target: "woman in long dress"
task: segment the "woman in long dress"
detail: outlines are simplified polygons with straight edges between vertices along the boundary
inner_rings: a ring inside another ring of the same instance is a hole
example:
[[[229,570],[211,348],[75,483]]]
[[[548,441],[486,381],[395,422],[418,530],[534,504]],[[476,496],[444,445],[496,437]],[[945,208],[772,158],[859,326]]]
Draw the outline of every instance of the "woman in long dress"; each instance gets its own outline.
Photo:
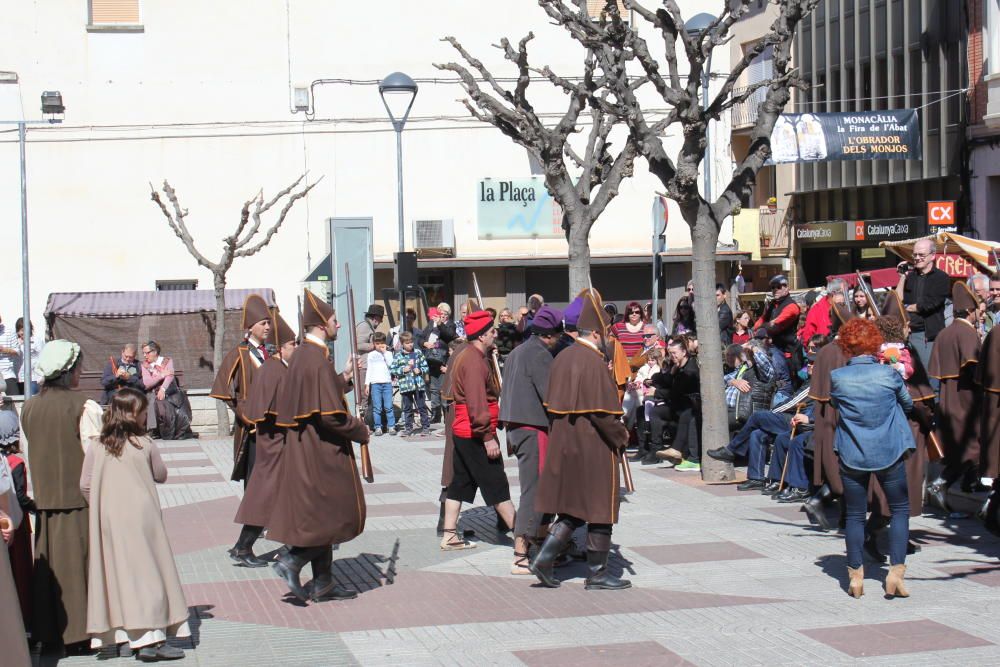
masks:
[[[22,444],[28,453],[28,467],[36,508],[36,530],[32,592],[32,639],[54,647],[66,646],[70,652],[86,648],[87,573],[88,553],[88,508],[78,486],[86,447],[100,434],[102,410],[98,404],[75,390],[79,383],[82,354],[78,345],[67,340],[54,340],[47,344],[39,357],[38,368],[45,380],[41,392],[26,402],[21,413]]]
[[[162,356],[159,344],[154,341],[150,341],[142,347],[143,356],[142,371],[143,384],[149,396],[150,408],[148,412],[146,426],[148,430],[157,429],[160,439],[169,440],[186,439],[196,437],[191,430],[192,410],[186,394],[181,388],[175,374],[174,364],[171,358]]]
[[[17,593],[11,573],[7,547],[15,537],[16,529],[11,519],[13,496],[11,492],[13,479],[8,475],[0,486],[0,532],[4,541],[0,546],[0,647],[3,651],[3,664],[13,667],[30,667],[31,662]],[[22,522],[29,520],[24,516]]]
[[[141,392],[126,387],[115,394],[104,422],[99,442],[92,444],[85,459],[80,480],[80,490],[90,503],[91,515],[89,538],[90,553],[89,584],[90,593],[87,611],[87,630],[94,648],[128,642],[131,649],[139,649],[139,660],[150,661],[183,658],[183,650],[164,643],[169,636],[189,637],[188,610],[163,521],[155,484],[166,481],[167,470],[153,441],[145,435],[147,400]]]

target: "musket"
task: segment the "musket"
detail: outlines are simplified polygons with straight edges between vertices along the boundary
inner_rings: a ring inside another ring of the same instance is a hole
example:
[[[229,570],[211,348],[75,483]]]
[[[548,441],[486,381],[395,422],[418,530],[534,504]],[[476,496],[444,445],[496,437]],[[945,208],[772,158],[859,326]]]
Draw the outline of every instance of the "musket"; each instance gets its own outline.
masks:
[[[354,359],[357,353],[357,334],[355,324],[355,310],[353,294],[350,276],[349,265],[345,263],[346,292],[348,303],[349,330],[352,360],[352,370],[355,394],[354,407],[354,416],[360,419],[359,410],[361,383],[360,370],[358,364],[359,359]],[[366,482],[374,483],[374,474],[367,443],[360,443],[361,463],[361,473]]]
[[[623,480],[626,492],[631,493],[635,491],[634,481],[632,475],[625,447],[621,447],[618,451]],[[597,312],[599,319],[601,315],[602,309],[598,307],[597,303],[593,295],[593,288],[588,274],[588,288],[587,293],[592,305]],[[606,326],[602,332],[606,345],[609,334]]]
[[[783,465],[781,477],[779,483],[778,491],[780,492],[783,488],[784,482],[788,468],[789,458],[788,452],[786,452],[785,460]],[[789,439],[789,448],[791,445],[791,440],[795,437],[795,433],[797,428],[797,423],[794,422],[794,416]],[[798,416],[801,410],[803,404],[799,403],[796,407],[795,417]]]
[[[856,270],[856,274],[858,279],[858,285],[865,295],[872,310],[875,313],[876,317],[881,317],[882,313],[880,308],[874,297],[874,295],[866,281],[864,279],[860,270]]]
[[[491,350],[490,358],[492,363],[493,369],[496,374],[498,385],[498,387],[502,388],[502,376],[499,361],[498,352],[494,346]],[[472,272],[473,285],[477,302],[480,309],[485,309],[484,304],[476,276],[475,272]]]

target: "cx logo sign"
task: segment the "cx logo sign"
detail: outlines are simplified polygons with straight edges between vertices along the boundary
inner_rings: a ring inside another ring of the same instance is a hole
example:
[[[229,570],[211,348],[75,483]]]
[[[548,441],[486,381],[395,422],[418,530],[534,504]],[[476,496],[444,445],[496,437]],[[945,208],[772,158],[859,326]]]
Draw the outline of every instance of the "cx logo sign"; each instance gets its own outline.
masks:
[[[855,223],[854,240],[865,240],[865,221],[856,221]]]
[[[932,226],[951,226],[956,224],[956,207],[954,201],[927,201],[927,214],[928,224]]]

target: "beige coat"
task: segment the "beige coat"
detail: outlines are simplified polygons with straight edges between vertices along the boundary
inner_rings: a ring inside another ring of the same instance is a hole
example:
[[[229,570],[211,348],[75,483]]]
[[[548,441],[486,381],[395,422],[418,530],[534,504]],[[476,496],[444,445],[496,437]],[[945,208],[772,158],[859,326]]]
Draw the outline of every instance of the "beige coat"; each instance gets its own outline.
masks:
[[[129,443],[125,445],[119,458],[112,457],[100,443],[93,443],[88,450],[84,463],[80,486],[90,505],[89,545],[90,549],[87,626],[88,635],[97,636],[119,629],[130,632],[165,629],[168,635],[188,619],[188,610],[162,518],[160,505],[154,482],[165,482],[167,470],[153,441],[145,436],[136,440],[141,449]]]

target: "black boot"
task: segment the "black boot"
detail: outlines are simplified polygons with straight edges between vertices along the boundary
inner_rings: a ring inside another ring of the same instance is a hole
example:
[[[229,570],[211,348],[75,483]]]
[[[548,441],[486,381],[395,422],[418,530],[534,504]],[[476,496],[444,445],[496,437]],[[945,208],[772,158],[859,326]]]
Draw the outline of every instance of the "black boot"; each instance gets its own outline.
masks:
[[[251,526],[243,526],[239,537],[235,546],[228,552],[230,557],[237,565],[242,567],[257,568],[266,567],[268,562],[258,558],[254,554],[252,549],[253,545],[263,531],[263,527]]]
[[[804,510],[811,519],[816,522],[823,531],[831,531],[835,527],[826,515],[825,506],[832,500],[833,495],[828,484],[824,484],[816,493],[803,504]]]
[[[631,581],[620,579],[611,574],[607,567],[611,544],[611,535],[604,533],[588,533],[587,542],[587,561],[591,574],[585,581],[585,590],[623,590],[631,587]]]
[[[353,599],[359,596],[357,592],[341,586],[334,581],[331,570],[332,564],[332,550],[328,547],[324,547],[321,554],[311,560],[314,579],[311,583],[310,597],[313,602],[321,602],[333,600],[342,600]]]
[[[640,427],[637,428],[636,435],[637,446],[633,461],[640,461],[650,452],[650,434]]]
[[[561,521],[552,525],[546,538],[534,559],[528,567],[544,586],[551,588],[558,588],[562,583],[554,577],[553,569],[555,561],[566,545],[572,539],[573,529],[569,523]]]
[[[321,554],[323,550],[329,551],[329,547],[316,547],[312,548],[296,547],[291,547],[286,555],[282,556],[272,564],[272,568],[286,584],[292,593],[303,602],[309,601],[309,594],[302,586],[300,580],[300,573],[305,564]]]

